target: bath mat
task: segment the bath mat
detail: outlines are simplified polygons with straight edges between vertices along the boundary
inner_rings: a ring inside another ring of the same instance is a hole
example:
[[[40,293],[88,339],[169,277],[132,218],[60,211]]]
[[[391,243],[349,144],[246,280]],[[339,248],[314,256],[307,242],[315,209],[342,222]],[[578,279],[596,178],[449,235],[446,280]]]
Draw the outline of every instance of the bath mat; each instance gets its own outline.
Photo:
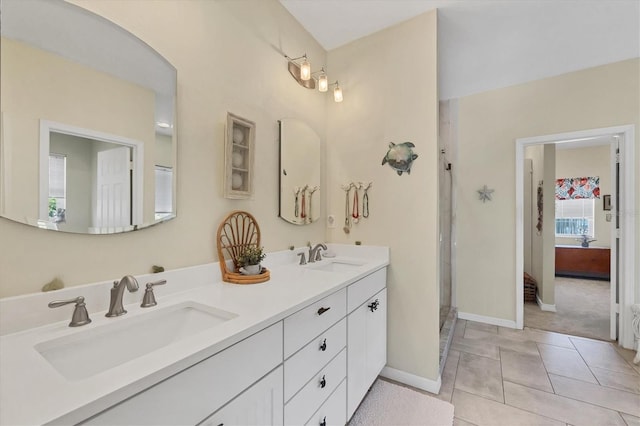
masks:
[[[453,425],[454,406],[446,401],[442,401],[417,391],[382,380],[378,379],[350,420],[349,426],[434,426],[449,426]]]

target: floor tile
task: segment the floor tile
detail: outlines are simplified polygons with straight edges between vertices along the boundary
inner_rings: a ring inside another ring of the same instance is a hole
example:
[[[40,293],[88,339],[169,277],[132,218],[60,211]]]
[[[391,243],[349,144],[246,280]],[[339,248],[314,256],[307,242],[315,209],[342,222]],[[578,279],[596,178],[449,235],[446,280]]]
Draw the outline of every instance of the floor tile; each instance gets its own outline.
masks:
[[[635,372],[622,356],[616,350],[613,344],[606,342],[578,338],[572,337],[571,340],[574,345],[589,367],[596,367],[626,373],[634,374]]]
[[[550,382],[539,353],[535,355],[507,350],[501,350],[501,359],[503,380],[506,380],[534,388],[553,393],[553,389]]]
[[[555,374],[573,378],[597,384],[597,381],[583,360],[579,353],[575,350],[543,344],[537,344],[545,367],[548,372]]]
[[[453,424],[453,426],[478,426],[474,424],[463,420],[457,417],[454,417]]]
[[[609,370],[592,367],[591,370],[600,384],[603,386],[609,387],[621,390],[640,394],[640,375],[621,373]]]
[[[566,377],[558,376],[551,374],[550,377],[556,394],[583,401],[596,405],[636,416],[640,416],[640,395],[632,393],[588,383]]]
[[[640,426],[640,417],[637,417],[633,416],[623,413],[621,413],[621,415],[628,426]]]
[[[502,348],[520,352],[528,353],[534,355],[538,355],[538,349],[535,343],[530,341],[522,341],[515,339],[511,339],[500,335],[482,331],[467,327],[465,334],[465,340],[473,340],[498,346]]]
[[[453,397],[453,402],[456,417],[468,422],[479,425],[506,426],[529,425],[544,425],[565,426],[562,422],[545,417],[517,408],[503,404],[490,400],[465,392],[455,389]]]
[[[466,330],[472,329],[491,333],[496,334],[498,333],[498,327],[499,326],[482,323],[470,321],[467,324]]]
[[[461,353],[454,387],[461,390],[480,396],[483,396],[504,403],[500,361],[467,353]]]
[[[624,426],[625,424],[620,414],[615,411],[565,397],[545,392],[509,382],[504,381],[505,400],[506,404],[515,407],[533,411],[537,414],[552,418],[574,425],[617,425]],[[454,406],[455,404],[455,393],[454,395]]]
[[[568,335],[540,330],[532,329],[527,327],[523,330],[521,330],[499,327],[498,334],[502,336],[523,341],[532,341],[538,343],[542,343],[574,349],[574,347],[570,340]]]
[[[446,362],[441,379],[442,381],[439,393],[436,398],[450,402],[452,397],[456,375],[460,356],[460,352],[452,350],[450,350],[447,357]]]
[[[451,345],[451,349],[462,352],[469,353],[494,359],[499,360],[499,347],[485,342],[468,339],[465,339],[454,337]]]
[[[639,375],[640,373],[640,364],[633,364],[633,360],[635,356],[636,352],[632,350],[623,348],[617,345],[614,345],[614,349],[626,360],[628,365],[634,369]]]
[[[457,319],[456,324],[454,331],[454,338],[463,338],[466,326],[467,321],[465,320]]]

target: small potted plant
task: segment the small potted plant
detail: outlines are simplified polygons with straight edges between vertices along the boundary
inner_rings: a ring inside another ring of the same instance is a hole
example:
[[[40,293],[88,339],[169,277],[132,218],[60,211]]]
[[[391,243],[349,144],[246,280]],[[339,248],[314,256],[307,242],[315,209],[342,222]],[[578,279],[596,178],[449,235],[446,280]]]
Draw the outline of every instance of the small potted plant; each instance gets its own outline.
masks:
[[[237,260],[240,272],[246,275],[256,275],[261,273],[261,267],[260,262],[267,256],[264,252],[262,247],[254,246],[248,246],[242,251]]]

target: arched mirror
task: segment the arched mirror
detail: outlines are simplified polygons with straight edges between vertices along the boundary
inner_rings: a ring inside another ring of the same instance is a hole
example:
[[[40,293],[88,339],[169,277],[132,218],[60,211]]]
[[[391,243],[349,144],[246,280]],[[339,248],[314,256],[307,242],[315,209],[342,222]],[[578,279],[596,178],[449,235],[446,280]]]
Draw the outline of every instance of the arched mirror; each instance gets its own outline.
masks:
[[[284,119],[279,121],[280,147],[280,209],[279,216],[287,222],[298,225],[309,224],[316,221],[320,216],[320,173],[321,143],[320,138],[316,132],[304,122],[296,119]]]
[[[1,0],[0,12],[0,216],[37,227],[67,232],[97,234],[133,231],[176,217],[176,135],[175,131],[176,69],[147,44],[119,26],[82,8],[61,0]]]

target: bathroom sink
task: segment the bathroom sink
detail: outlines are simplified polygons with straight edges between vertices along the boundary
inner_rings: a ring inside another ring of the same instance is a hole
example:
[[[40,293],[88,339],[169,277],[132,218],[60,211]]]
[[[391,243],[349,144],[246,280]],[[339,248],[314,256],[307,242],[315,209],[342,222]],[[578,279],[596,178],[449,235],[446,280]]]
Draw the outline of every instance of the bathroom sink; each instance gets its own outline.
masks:
[[[35,345],[35,349],[60,373],[66,378],[72,380],[83,379],[115,367],[135,358],[140,357],[185,338],[216,326],[237,316],[236,314],[209,307],[195,302],[184,302],[179,304],[151,311],[136,317],[113,320],[114,322]]]
[[[318,263],[309,264],[307,268],[328,272],[348,272],[358,268],[366,263],[362,261],[341,259],[335,259],[333,260],[325,260],[317,262]]]

